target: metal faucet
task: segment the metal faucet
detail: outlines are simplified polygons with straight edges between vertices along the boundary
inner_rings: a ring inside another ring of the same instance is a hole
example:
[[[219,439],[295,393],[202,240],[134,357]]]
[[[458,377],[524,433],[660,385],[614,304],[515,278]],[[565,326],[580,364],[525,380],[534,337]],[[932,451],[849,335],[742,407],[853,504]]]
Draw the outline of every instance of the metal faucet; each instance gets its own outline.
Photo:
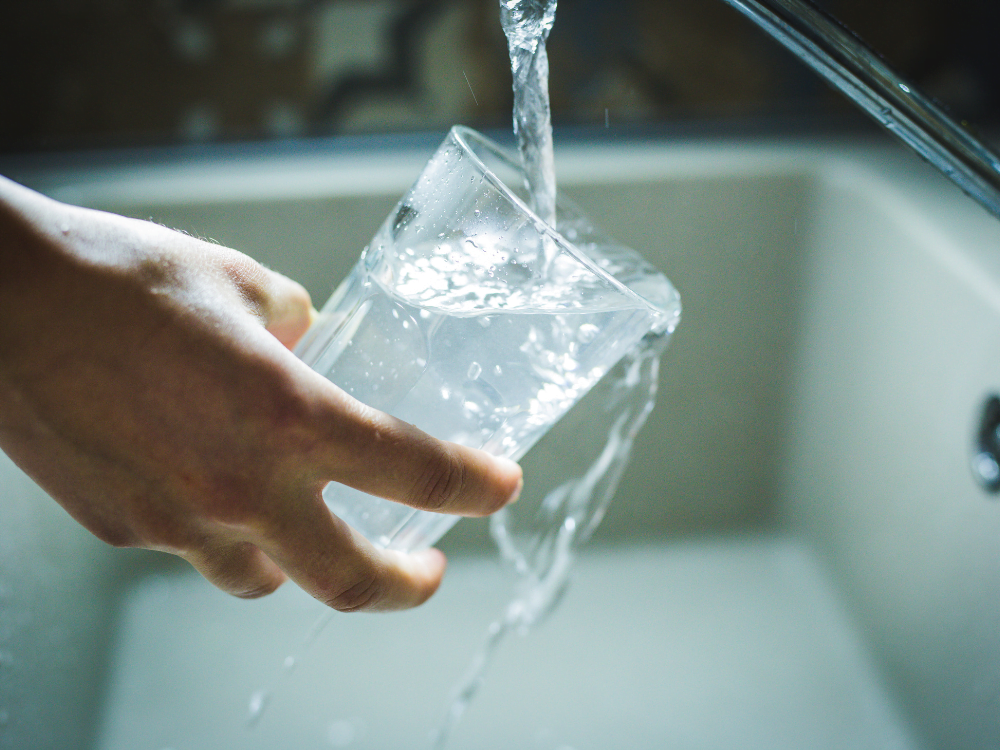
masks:
[[[932,101],[894,71],[872,50],[836,20],[806,0],[724,0],[748,17],[833,85],[995,216],[1000,219],[1000,158]]]

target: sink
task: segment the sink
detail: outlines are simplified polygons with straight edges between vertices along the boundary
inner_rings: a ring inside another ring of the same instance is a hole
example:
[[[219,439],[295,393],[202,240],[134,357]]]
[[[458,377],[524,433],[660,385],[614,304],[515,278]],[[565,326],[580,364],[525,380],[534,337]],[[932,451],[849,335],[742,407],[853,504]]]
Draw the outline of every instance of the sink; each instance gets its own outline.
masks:
[[[534,632],[504,641],[481,692],[456,729],[449,747],[534,749],[979,748],[1000,746],[1000,502],[978,484],[970,467],[984,402],[1000,390],[1000,224],[929,168],[884,141],[844,140],[633,141],[565,144],[557,156],[562,188],[614,237],[638,249],[669,276],[685,298],[684,318],[664,359],[659,400],[604,523],[579,560],[569,592],[557,612]],[[174,557],[106,547],[79,527],[5,458],[0,458],[0,748],[427,748],[458,683],[513,589],[481,521],[463,520],[441,543],[452,561],[441,591],[421,609],[393,615],[329,615],[291,583],[263,601],[227,598]],[[188,151],[123,158],[92,154],[63,165],[23,162],[4,172],[59,199],[154,220],[235,247],[305,284],[317,303],[324,301],[434,148],[421,142],[366,148],[364,144]],[[542,444],[524,460],[528,488],[549,459]]]

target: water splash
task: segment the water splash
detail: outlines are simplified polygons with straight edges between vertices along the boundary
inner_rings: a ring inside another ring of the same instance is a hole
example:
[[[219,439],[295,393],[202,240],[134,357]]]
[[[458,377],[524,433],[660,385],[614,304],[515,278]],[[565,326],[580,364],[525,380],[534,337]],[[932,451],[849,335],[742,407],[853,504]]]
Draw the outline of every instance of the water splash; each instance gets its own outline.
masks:
[[[277,674],[269,686],[260,688],[252,693],[249,699],[246,726],[251,729],[258,725],[263,717],[280,682],[294,671],[297,665],[301,660],[301,654],[307,651],[315,642],[334,616],[335,612],[330,610],[322,613],[314,623],[303,640],[299,653],[292,653],[285,657],[282,662]]]
[[[490,624],[483,644],[475,655],[466,674],[456,688],[444,718],[433,740],[433,750],[441,750],[484,682],[487,670],[505,636],[512,631],[525,633],[542,621],[556,608],[567,588],[576,550],[593,534],[614,494],[630,457],[634,440],[654,406],[658,383],[659,359],[669,339],[669,333],[649,335],[596,386],[588,398],[588,403],[597,403],[611,425],[606,441],[589,458],[589,466],[583,473],[564,482],[546,494],[535,513],[524,513],[522,504],[501,510],[491,518],[491,533],[505,561],[512,566],[519,576],[518,591],[499,619]]]

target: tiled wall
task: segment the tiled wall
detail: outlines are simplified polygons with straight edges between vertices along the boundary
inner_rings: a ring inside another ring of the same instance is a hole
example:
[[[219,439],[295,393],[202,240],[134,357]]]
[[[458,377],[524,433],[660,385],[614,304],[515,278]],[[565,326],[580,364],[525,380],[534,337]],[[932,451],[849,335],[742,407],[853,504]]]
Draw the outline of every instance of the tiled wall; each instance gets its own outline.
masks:
[[[0,151],[85,146],[276,138],[326,134],[441,129],[457,121],[481,127],[506,125],[510,113],[509,68],[495,0],[34,0],[9,4],[0,17]],[[549,46],[555,122],[593,124],[836,113],[848,108],[807,70],[720,0],[562,0]],[[995,113],[1000,76],[993,33],[1000,25],[1000,10],[992,0],[828,0],[824,3],[893,62],[964,116],[989,121]]]

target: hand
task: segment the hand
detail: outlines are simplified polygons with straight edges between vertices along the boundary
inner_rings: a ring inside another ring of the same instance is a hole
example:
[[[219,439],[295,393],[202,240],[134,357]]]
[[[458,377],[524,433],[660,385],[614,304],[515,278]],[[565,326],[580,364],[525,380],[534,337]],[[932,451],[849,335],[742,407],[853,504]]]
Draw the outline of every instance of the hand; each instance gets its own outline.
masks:
[[[216,586],[240,597],[269,594],[289,576],[318,599],[339,610],[389,610],[419,605],[436,590],[444,571],[444,555],[434,550],[408,555],[376,549],[328,510],[320,492],[330,480],[419,508],[466,515],[487,515],[517,496],[521,470],[512,462],[432,438],[404,422],[362,405],[302,363],[289,350],[309,326],[312,308],[304,288],[241,254],[149,223],[60,204],[0,178],[0,447],[86,528],[112,545],[164,550],[184,557]]]

